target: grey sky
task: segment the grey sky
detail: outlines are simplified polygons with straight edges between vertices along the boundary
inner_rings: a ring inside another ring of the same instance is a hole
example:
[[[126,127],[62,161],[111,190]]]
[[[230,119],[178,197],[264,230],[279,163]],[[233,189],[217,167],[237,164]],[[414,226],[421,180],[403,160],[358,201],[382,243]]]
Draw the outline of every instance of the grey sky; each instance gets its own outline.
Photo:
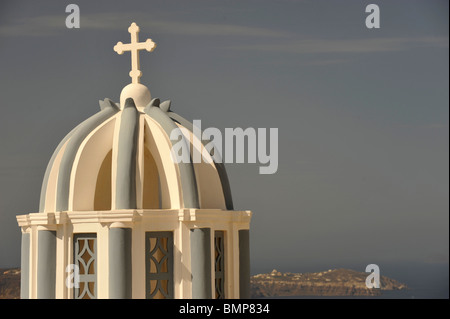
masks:
[[[159,45],[153,53],[141,53],[142,82],[149,87],[153,97],[172,100],[173,110],[191,120],[201,118],[203,127],[279,127],[279,171],[273,175],[258,175],[258,164],[227,164],[236,209],[250,209],[254,212],[251,228],[252,272],[274,268],[296,271],[317,265],[335,266],[349,264],[408,262],[448,262],[449,237],[449,152],[448,1],[281,1],[100,1],[2,1],[0,5],[0,86],[2,114],[0,121],[0,267],[18,266],[20,257],[20,231],[15,220],[15,215],[37,211],[41,184],[47,163],[59,141],[76,125],[98,110],[98,100],[107,97],[117,101],[122,87],[129,83],[130,56],[118,56],[112,48],[118,41],[129,42],[128,25],[134,21],[141,27],[141,39],[151,38]],[[81,11],[81,29],[65,29],[65,5],[77,2]],[[381,11],[381,30],[365,28],[365,5],[377,2]]]

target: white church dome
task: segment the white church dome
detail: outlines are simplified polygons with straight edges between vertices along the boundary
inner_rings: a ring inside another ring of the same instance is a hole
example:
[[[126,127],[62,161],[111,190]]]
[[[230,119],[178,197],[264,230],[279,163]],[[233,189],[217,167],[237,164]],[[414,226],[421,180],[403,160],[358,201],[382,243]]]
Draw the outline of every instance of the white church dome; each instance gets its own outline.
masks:
[[[108,99],[100,102],[100,111],[77,126],[60,142],[48,164],[42,185],[39,212],[78,211],[98,211],[128,209],[166,209],[189,208],[209,208],[233,210],[230,187],[225,169],[222,163],[205,163],[175,163],[171,157],[172,142],[169,137],[172,130],[178,127],[187,129],[191,136],[184,136],[184,141],[191,150],[202,143],[193,143],[194,137],[192,123],[170,110],[170,100],[160,103],[160,99],[152,99],[144,108],[141,104],[148,97],[138,98],[141,105],[135,106],[135,99],[121,96],[124,100],[120,105]]]

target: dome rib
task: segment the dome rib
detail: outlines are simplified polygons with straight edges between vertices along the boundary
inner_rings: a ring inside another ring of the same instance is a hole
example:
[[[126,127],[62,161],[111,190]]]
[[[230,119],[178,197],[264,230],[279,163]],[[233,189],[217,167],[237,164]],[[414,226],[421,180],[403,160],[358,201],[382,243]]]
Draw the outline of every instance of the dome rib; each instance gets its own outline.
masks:
[[[188,163],[179,162],[178,165],[180,176],[183,199],[183,203],[185,208],[199,208],[199,202],[197,186],[194,169],[192,162]],[[168,136],[170,136],[172,130],[177,128],[177,126],[167,114],[167,113],[159,108],[159,100],[155,99],[145,108],[144,112],[159,124],[163,129]],[[183,140],[186,144],[186,146],[189,150],[189,145],[183,137]],[[158,106],[155,106],[156,103]]]
[[[226,208],[229,210],[233,210],[234,208],[229,180],[226,172],[225,165],[221,162],[216,162],[214,156],[211,156],[214,162],[214,164],[219,175],[220,180],[222,187],[223,195],[225,200]],[[194,131],[192,123],[176,113],[171,111],[170,110],[167,114],[171,119],[177,122],[181,125],[185,127],[192,132]],[[201,141],[204,146],[210,142],[210,140],[201,138]],[[170,107],[170,103],[169,106]]]
[[[130,97],[126,102],[120,118],[120,126],[118,136],[117,160],[116,173],[115,206],[116,209],[137,209],[136,186],[136,159],[138,146],[139,122],[139,113],[133,101]]]
[[[73,165],[77,152],[82,142],[89,134],[93,130],[111,117],[119,111],[118,107],[114,103],[109,103],[109,106],[105,107],[100,111],[83,122],[75,129],[67,143],[67,145],[60,164],[56,192],[56,211],[64,211],[68,209],[70,185],[70,178]]]
[[[53,153],[51,158],[47,166],[43,180],[43,182],[41,188],[39,211],[40,212],[44,212],[46,204],[45,200],[46,196],[48,183],[50,174],[53,167],[55,160],[61,149],[65,144],[72,136],[76,130],[80,127],[82,123],[78,125],[70,131],[58,145],[54,152]]]

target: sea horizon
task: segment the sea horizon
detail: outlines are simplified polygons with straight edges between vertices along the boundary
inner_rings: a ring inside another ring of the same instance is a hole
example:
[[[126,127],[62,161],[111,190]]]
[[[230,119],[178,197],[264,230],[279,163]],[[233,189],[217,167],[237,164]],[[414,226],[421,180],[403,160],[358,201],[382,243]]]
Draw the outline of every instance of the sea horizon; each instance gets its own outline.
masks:
[[[408,286],[406,290],[381,291],[381,295],[377,296],[281,296],[273,298],[280,299],[357,299],[449,299],[449,263],[445,262],[439,263],[417,262],[398,262],[394,263],[379,263],[381,275],[395,280]],[[289,266],[275,267],[267,271],[265,269],[253,269],[252,276],[261,273],[268,273],[274,268],[282,272],[301,273],[318,272],[325,271],[329,269],[337,269],[344,268],[364,272],[366,267],[359,264],[340,264],[337,266],[332,266],[325,264],[312,265],[299,267],[293,266]]]
[[[407,285],[409,289],[386,291],[388,290],[382,290],[380,295],[376,296],[279,296],[264,298],[254,298],[257,299],[449,299],[449,263],[405,262],[399,262],[397,263],[390,263],[380,264],[380,274],[400,282]],[[275,269],[284,273],[288,272],[295,273],[308,273],[325,271],[329,269],[337,269],[344,268],[364,272],[365,268],[358,264],[340,264],[336,267],[332,267],[327,264],[303,266],[292,266],[284,265],[280,267],[252,267],[251,276],[261,273],[268,273]],[[8,269],[21,268],[19,266],[11,267],[0,267],[0,269]]]

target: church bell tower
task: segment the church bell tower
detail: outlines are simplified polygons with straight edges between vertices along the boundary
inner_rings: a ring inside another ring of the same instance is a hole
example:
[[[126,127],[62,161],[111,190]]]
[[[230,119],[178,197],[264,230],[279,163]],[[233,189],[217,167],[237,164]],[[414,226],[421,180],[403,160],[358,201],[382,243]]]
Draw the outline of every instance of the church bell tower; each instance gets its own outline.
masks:
[[[209,153],[210,160],[197,163],[176,163],[171,156],[173,142],[170,137],[172,130],[182,128],[186,133],[182,138],[188,149],[202,153],[206,141],[195,135],[192,123],[173,111],[170,102],[152,98],[149,89],[140,82],[139,50],[153,51],[157,45],[150,39],[139,43],[139,27],[133,22],[128,30],[131,35],[131,43],[118,42],[114,49],[119,54],[131,52],[131,83],[122,89],[119,104],[107,99],[100,101],[100,111],[84,121],[68,133],[56,148],[48,164],[42,184],[39,212],[16,216],[22,233],[21,272],[21,298],[67,298],[84,299],[107,298],[250,298],[249,231],[251,212],[234,210],[229,182],[223,163]]]

